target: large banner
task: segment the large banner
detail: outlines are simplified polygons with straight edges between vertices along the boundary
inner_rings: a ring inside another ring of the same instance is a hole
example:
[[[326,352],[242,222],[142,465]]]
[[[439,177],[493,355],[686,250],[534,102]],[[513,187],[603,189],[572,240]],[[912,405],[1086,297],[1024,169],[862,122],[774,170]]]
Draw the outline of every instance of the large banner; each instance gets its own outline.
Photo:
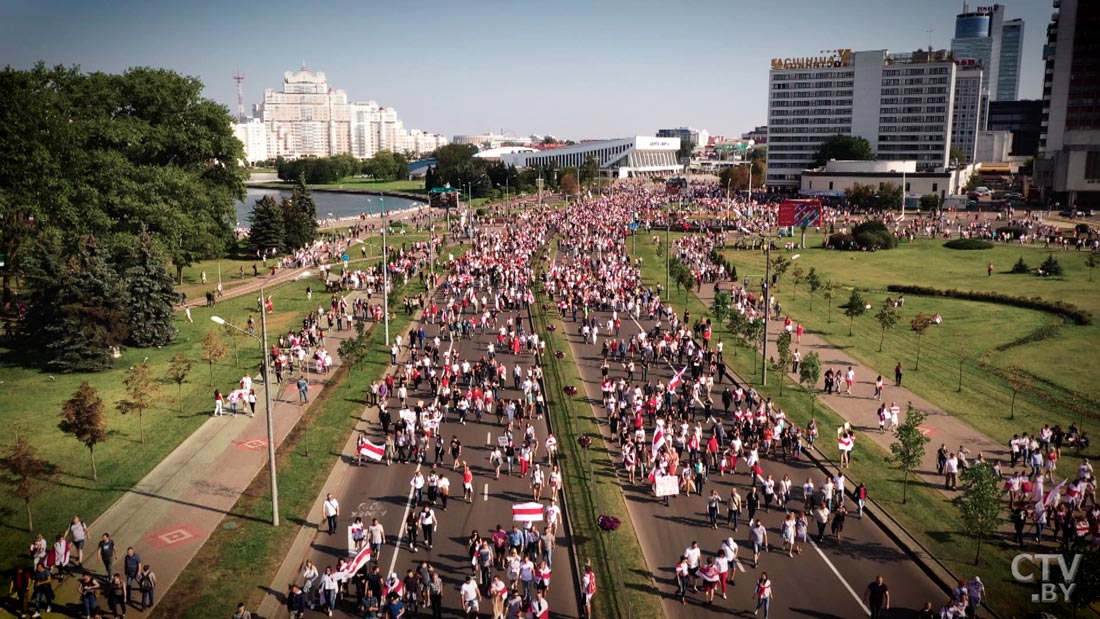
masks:
[[[813,199],[785,200],[779,204],[779,216],[778,223],[780,227],[809,227],[821,225],[822,207],[820,201]]]
[[[679,477],[675,475],[661,475],[656,477],[655,482],[655,493],[657,497],[672,496],[679,494]]]

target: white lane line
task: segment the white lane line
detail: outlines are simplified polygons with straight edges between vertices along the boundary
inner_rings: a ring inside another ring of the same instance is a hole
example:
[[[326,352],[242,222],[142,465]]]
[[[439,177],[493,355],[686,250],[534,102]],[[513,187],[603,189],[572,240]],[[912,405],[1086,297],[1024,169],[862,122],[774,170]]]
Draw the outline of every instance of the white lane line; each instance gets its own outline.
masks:
[[[394,547],[394,551],[388,571],[386,572],[386,576],[394,572],[401,544],[403,527],[409,516],[412,506],[415,488],[410,487],[409,494],[401,522],[398,529],[397,540]],[[413,475],[421,470],[421,464],[418,464]]]
[[[739,559],[735,557],[734,562],[736,566],[740,572],[745,573],[746,571],[745,567],[743,565]]]
[[[837,578],[851,595],[865,614],[870,615],[871,611],[863,602],[861,598],[844,578],[833,564],[811,538],[809,542]]]

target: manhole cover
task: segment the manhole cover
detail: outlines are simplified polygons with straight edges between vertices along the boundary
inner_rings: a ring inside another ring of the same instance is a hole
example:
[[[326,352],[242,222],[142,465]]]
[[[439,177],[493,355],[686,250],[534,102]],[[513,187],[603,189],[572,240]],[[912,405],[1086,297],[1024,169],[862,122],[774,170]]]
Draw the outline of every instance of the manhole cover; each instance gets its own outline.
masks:
[[[235,529],[239,527],[239,523],[234,521],[229,521],[222,525],[223,529],[230,530]]]

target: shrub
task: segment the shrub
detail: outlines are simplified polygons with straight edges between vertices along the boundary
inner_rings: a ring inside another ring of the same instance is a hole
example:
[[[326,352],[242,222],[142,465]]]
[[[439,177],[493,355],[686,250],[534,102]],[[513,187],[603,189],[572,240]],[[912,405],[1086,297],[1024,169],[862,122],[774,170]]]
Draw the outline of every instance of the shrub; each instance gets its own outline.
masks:
[[[484,217],[487,213],[487,210],[484,208],[477,208],[475,212],[476,216],[480,217]]]
[[[1025,274],[1031,272],[1031,268],[1026,264],[1021,256],[1011,269],[1011,273],[1018,274]]]
[[[897,237],[880,221],[874,220],[870,220],[861,223],[854,227],[852,233],[856,243],[862,248],[871,249],[891,249],[897,247]]]
[[[1085,223],[1079,223],[1074,227],[1075,233],[1079,236],[1088,235],[1090,232],[1090,226]]]
[[[1063,269],[1058,261],[1050,254],[1040,267],[1041,274],[1045,276],[1061,276],[1063,272]]]
[[[979,239],[967,238],[950,240],[943,245],[949,249],[964,250],[984,250],[993,248],[993,243]]]
[[[841,250],[857,250],[858,248],[853,236],[849,234],[837,233],[829,236],[826,242],[826,247]]]
[[[886,289],[890,292],[920,296],[935,296],[982,302],[986,302],[1045,312],[1060,316],[1072,321],[1078,325],[1092,325],[1093,315],[1083,310],[1074,305],[1060,301],[1047,301],[1039,297],[1030,298],[1013,296],[995,292],[961,291],[953,289],[945,290],[922,286],[906,285],[889,285]]]
[[[1009,234],[1011,239],[1018,239],[1022,236],[1027,233],[1025,228],[1018,226],[1005,226],[996,229],[998,238],[1002,238],[1005,234]]]

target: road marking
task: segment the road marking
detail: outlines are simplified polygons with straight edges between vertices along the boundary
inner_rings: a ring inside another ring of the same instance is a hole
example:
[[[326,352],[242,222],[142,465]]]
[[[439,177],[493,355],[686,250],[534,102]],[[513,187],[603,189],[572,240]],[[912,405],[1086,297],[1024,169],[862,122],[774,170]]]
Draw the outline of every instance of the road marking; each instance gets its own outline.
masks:
[[[487,434],[486,445],[492,446],[491,445],[491,432],[490,430]]]
[[[871,611],[863,602],[861,597],[857,594],[843,577],[837,569],[812,539],[809,542],[837,578],[843,584],[846,589],[852,596],[865,614],[870,615]]]
[[[483,501],[487,501],[488,500],[488,496],[489,484],[486,482],[484,485]]]

